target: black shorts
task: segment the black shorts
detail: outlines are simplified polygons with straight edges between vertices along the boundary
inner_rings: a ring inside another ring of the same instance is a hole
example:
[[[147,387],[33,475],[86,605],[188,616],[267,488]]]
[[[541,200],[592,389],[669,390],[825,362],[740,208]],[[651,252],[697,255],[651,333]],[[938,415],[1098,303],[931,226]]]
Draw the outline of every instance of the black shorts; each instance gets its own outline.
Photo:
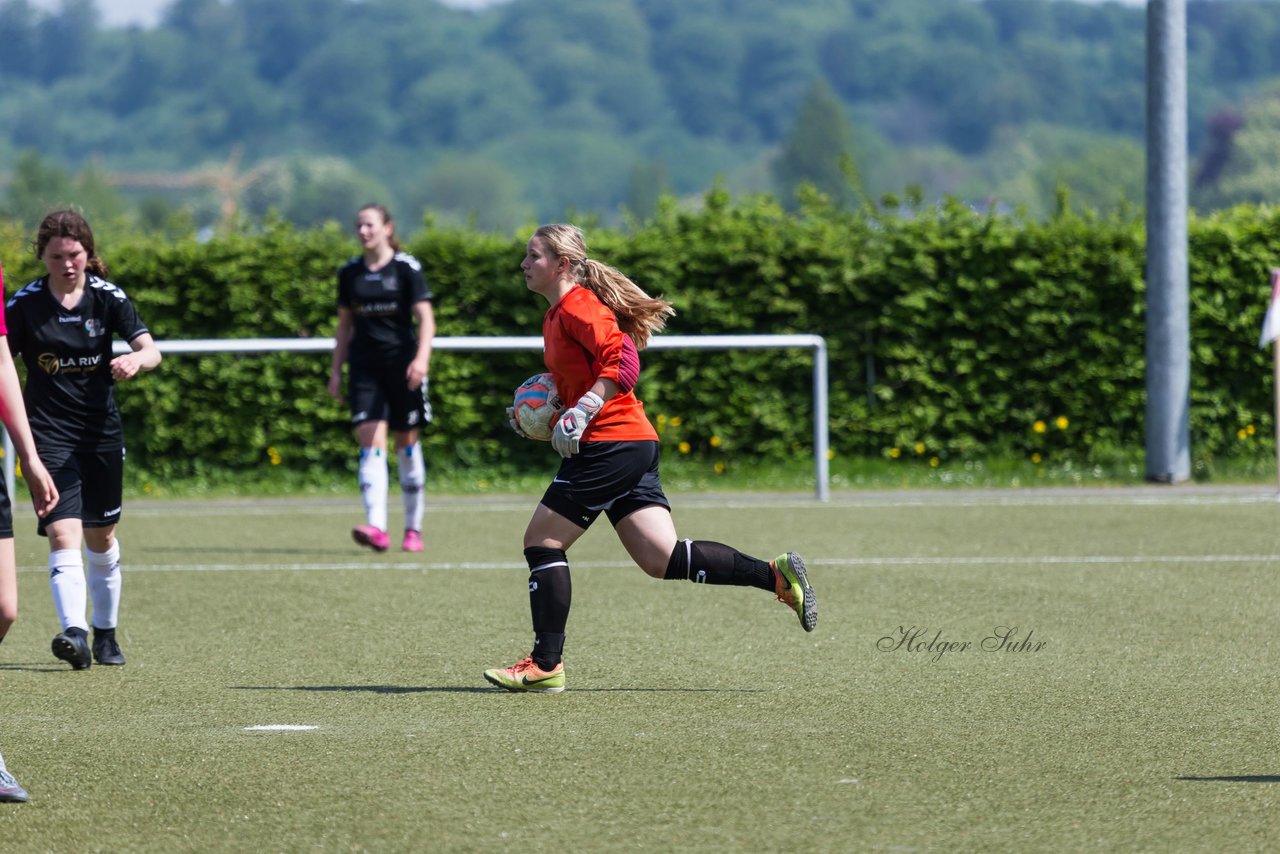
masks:
[[[431,421],[432,416],[428,396],[428,382],[425,378],[421,387],[416,390],[408,389],[405,374],[409,361],[398,367],[392,366],[375,367],[350,364],[348,372],[348,395],[353,426],[372,421],[385,421],[393,431],[403,431],[420,428]]]
[[[625,517],[642,508],[654,505],[671,508],[661,486],[659,475],[660,445],[653,441],[627,441],[623,442],[586,442],[581,444],[579,453],[563,461],[555,477],[541,499],[542,504],[584,528],[588,528],[603,510],[614,527]]]
[[[97,528],[115,525],[121,518],[125,448],[101,451],[82,451],[39,448],[40,457],[50,474],[59,493],[59,502],[49,514],[38,522],[37,534],[46,537],[46,525],[62,519],[79,518],[84,528]]]

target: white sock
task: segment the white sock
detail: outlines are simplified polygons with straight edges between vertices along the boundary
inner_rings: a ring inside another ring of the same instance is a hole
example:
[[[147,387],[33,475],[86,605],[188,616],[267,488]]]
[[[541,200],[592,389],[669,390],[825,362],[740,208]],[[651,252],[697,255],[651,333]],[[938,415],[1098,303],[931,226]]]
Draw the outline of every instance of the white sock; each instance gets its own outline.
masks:
[[[406,530],[421,531],[424,514],[424,504],[425,466],[419,442],[411,445],[397,450],[398,469],[404,507]]]
[[[118,537],[106,553],[98,553],[86,548],[89,590],[93,608],[92,622],[95,629],[111,629],[117,626],[121,595],[122,577],[119,560],[120,552]]]
[[[383,531],[387,530],[388,469],[385,454],[381,448],[361,448],[358,472],[358,477],[368,524]]]
[[[53,600],[63,631],[75,627],[88,631],[88,624],[86,619],[87,601],[87,592],[83,560],[80,550],[65,549],[52,551],[49,556],[50,584]]]

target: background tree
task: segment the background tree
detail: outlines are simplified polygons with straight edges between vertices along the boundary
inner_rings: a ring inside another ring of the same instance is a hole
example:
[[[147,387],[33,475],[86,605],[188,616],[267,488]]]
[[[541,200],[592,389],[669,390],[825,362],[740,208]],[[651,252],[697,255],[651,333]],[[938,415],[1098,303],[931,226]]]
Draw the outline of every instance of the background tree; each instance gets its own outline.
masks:
[[[335,157],[397,195],[389,200],[404,217],[407,196],[424,197],[421,181],[447,156],[484,156],[512,186],[482,194],[511,216],[532,206],[547,215],[573,207],[615,222],[636,198],[631,176],[662,163],[674,198],[696,197],[718,182],[738,193],[775,188],[770,162],[813,86],[823,80],[852,125],[857,164],[869,191],[899,193],[910,183],[930,200],[958,190],[968,199],[1017,196],[1029,210],[1053,210],[1055,175],[1092,175],[1084,149],[1051,154],[1016,145],[1019,137],[1111,147],[1119,139],[1141,143],[1145,118],[1145,14],[1133,4],[1040,0],[638,0],[563,0],[551,16],[537,0],[512,0],[473,10],[450,9],[437,0],[171,0],[157,28],[102,28],[90,0],[35,6],[33,0],[0,0],[0,176],[13,174],[18,152],[31,148],[75,174],[97,161],[110,184],[118,171],[198,171],[242,146],[246,170],[276,158]],[[1188,3],[1190,145],[1197,156],[1211,145],[1209,116],[1252,102],[1267,80],[1280,76],[1280,5],[1273,0]],[[220,216],[206,189],[193,180],[187,193],[166,195],[209,226]],[[1197,204],[1218,205],[1218,196],[1197,192]]]
[[[1277,82],[1248,104],[1242,114],[1243,123],[1232,139],[1229,153],[1216,186],[1216,197],[1223,206],[1244,203],[1273,203],[1280,198],[1280,82]]]
[[[795,188],[807,182],[837,202],[851,202],[862,189],[850,167],[853,161],[852,135],[849,123],[837,99],[825,83],[819,82],[812,86],[809,93],[801,103],[791,130],[783,141],[780,153],[773,163],[773,172],[779,195],[785,200],[793,200]]]

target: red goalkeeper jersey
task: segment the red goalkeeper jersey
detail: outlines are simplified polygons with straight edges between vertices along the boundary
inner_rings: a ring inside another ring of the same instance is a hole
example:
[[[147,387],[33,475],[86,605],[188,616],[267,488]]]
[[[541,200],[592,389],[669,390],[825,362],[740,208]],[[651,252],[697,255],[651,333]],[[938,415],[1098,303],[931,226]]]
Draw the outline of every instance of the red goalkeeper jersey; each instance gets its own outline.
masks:
[[[605,378],[619,384],[620,391],[606,402],[585,430],[582,441],[658,441],[658,436],[645,415],[642,404],[632,390],[622,391],[627,382],[619,377],[628,343],[614,315],[589,289],[579,286],[573,288],[547,311],[543,321],[544,361],[566,406],[573,406],[598,378]]]

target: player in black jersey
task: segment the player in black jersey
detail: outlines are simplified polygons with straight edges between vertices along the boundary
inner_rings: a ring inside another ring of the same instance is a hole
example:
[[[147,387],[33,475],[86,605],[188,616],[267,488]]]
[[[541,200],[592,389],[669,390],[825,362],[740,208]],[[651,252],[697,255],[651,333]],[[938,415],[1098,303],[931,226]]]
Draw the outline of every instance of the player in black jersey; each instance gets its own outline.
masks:
[[[155,368],[162,361],[160,352],[126,294],[107,279],[107,267],[97,255],[92,231],[82,216],[73,210],[58,210],[44,217],[35,240],[36,256],[45,264],[48,274],[22,287],[6,304],[9,350],[22,358],[26,369],[25,402],[36,446],[60,494],[56,506],[38,524],[38,532],[50,540],[50,585],[62,630],[52,641],[53,654],[79,671],[91,665],[86,610],[92,599],[93,659],[104,665],[124,665],[116,634],[121,594],[120,546],[114,532],[121,515],[125,445],[120,414],[114,399],[114,384]],[[128,342],[132,352],[112,358],[112,340],[115,335]],[[86,581],[82,546],[87,554],[88,585]]]
[[[427,396],[429,366],[435,331],[433,297],[416,258],[401,251],[392,218],[382,205],[366,205],[357,212],[355,227],[364,252],[343,265],[338,272],[337,326],[328,391],[336,400],[342,401],[342,366],[348,364],[348,393],[352,423],[359,446],[358,476],[367,522],[352,530],[353,540],[380,553],[389,547],[387,431],[393,431],[405,516],[402,550],[417,553],[423,550],[421,531],[424,509],[425,466],[419,441],[421,428],[432,418]]]

